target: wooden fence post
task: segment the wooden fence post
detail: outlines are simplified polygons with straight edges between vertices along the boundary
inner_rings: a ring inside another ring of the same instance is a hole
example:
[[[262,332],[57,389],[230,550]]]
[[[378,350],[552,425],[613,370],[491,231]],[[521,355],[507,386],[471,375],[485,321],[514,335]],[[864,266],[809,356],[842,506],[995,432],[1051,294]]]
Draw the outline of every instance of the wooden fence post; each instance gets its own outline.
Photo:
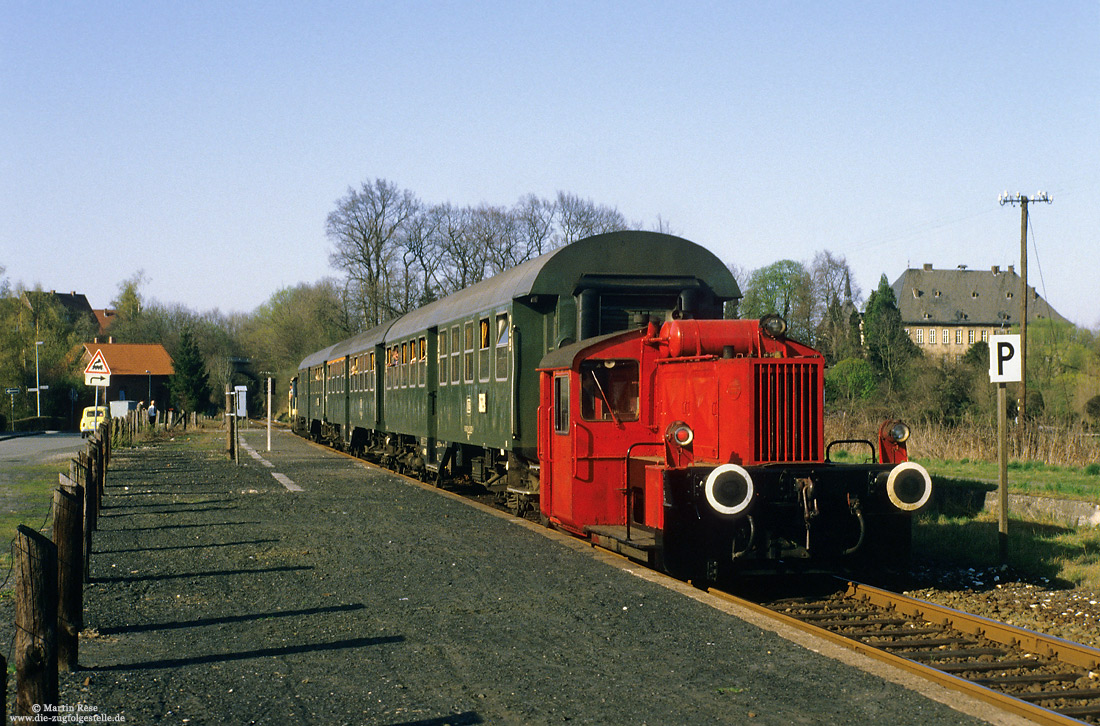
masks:
[[[232,423],[234,421],[232,401],[233,392],[226,390],[225,424],[226,426],[227,440],[226,449],[230,459],[234,458],[233,443],[234,443]]]
[[[64,671],[76,670],[78,661],[78,634],[82,628],[84,563],[83,550],[83,489],[78,486],[62,486],[55,490],[53,535],[58,554],[58,667]]]
[[[104,473],[103,461],[104,459],[104,445],[98,433],[89,443],[89,452],[94,470],[94,475],[93,479],[97,516],[102,504],[102,496]]]
[[[3,655],[0,655],[0,723],[8,724],[7,713],[7,686],[8,682],[7,661]]]
[[[79,465],[75,468],[79,475],[75,480],[79,484],[83,484],[83,544],[84,562],[83,573],[85,582],[90,582],[90,557],[92,545],[92,533],[95,527],[96,516],[94,495],[88,473],[90,468],[87,461],[88,457],[86,452],[82,451],[79,454]]]
[[[20,524],[15,542],[15,552],[17,572],[16,587],[16,625],[15,648],[17,683],[16,715],[32,716],[38,713],[55,713],[58,701],[57,626],[58,597],[57,592],[57,548],[50,540],[38,532]]]

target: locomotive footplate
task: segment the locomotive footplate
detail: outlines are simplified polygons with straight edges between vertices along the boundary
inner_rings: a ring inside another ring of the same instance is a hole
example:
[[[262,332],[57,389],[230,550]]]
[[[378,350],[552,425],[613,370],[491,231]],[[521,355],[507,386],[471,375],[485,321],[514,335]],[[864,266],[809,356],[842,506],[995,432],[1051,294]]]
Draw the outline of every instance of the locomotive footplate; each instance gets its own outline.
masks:
[[[620,525],[601,525],[585,527],[585,532],[594,544],[653,567],[659,567],[660,545],[657,540],[657,535],[652,529],[638,525],[628,527]]]

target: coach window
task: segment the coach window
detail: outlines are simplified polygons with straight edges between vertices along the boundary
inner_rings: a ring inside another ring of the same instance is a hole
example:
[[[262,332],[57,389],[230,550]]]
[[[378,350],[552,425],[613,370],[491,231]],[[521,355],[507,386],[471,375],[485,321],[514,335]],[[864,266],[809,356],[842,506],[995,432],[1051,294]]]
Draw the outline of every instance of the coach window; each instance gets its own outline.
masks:
[[[555,432],[559,434],[568,434],[570,429],[569,424],[569,381],[568,376],[564,375],[554,376],[554,422]]]
[[[507,313],[501,313],[496,316],[496,347],[495,356],[496,380],[506,380],[509,374],[508,365],[509,330]]]
[[[451,327],[451,383],[459,383],[461,375],[461,332],[458,326]]]
[[[402,387],[407,387],[409,384],[410,374],[410,344],[406,342],[402,344],[401,377],[401,383]]]
[[[439,384],[446,385],[448,381],[448,345],[447,347],[448,338],[446,328],[442,332],[437,335],[438,355],[438,366]]]
[[[373,391],[375,386],[376,357],[375,352],[372,351],[369,355],[369,364],[367,382],[367,391]]]
[[[634,360],[593,360],[581,362],[581,417],[589,421],[611,421],[620,422],[637,420],[639,409],[639,363]]]
[[[427,348],[426,337],[423,336],[418,339],[419,355],[419,386],[423,388],[426,384],[427,372]]]
[[[464,323],[464,348],[463,352],[464,370],[464,381],[468,383],[472,383],[474,379],[474,325],[472,321]]]
[[[490,327],[490,322],[489,318],[483,318],[479,320],[478,331],[478,373],[479,381],[485,382],[489,380],[490,376],[490,350],[491,346]]]

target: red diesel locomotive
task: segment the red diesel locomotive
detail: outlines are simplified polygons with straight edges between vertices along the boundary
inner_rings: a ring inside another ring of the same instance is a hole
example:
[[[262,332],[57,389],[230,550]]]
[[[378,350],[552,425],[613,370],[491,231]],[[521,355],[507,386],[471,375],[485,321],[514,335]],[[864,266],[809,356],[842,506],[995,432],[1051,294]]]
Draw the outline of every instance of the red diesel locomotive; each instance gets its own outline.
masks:
[[[540,365],[539,443],[541,513],[550,524],[684,578],[714,579],[728,572],[775,568],[785,562],[828,566],[877,560],[904,561],[909,555],[912,513],[929,501],[931,480],[925,468],[906,460],[907,426],[891,421],[880,428],[877,461],[873,442],[842,442],[869,447],[868,464],[831,463],[823,435],[823,357],[816,350],[785,337],[786,323],[776,315],[759,320],[675,320],[593,338],[546,354]]]

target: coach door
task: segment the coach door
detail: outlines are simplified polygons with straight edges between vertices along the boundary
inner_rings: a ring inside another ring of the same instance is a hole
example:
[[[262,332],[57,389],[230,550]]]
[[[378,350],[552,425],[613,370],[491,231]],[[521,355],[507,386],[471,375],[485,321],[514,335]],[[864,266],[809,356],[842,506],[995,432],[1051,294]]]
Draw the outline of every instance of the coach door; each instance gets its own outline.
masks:
[[[428,332],[426,337],[422,336],[418,339],[419,355],[419,382],[425,392],[425,434],[427,439],[424,443],[429,461],[434,456],[437,431],[438,382],[439,378],[438,357],[438,328],[432,328]]]
[[[570,523],[573,518],[572,507],[575,459],[573,422],[571,412],[571,371],[563,371],[552,376],[552,403],[548,413],[550,427],[548,444],[551,462],[551,516],[564,523]]]

